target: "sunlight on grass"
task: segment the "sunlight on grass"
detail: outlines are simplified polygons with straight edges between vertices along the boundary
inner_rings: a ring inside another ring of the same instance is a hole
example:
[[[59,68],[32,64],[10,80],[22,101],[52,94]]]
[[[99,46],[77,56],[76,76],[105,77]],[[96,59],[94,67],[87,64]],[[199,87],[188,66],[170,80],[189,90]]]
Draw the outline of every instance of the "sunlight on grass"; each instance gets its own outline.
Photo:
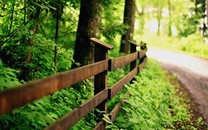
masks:
[[[155,35],[157,34],[145,33],[147,35],[137,35],[136,34],[135,39],[138,39],[147,43],[148,47],[164,48],[170,50],[185,52],[193,55],[201,57],[208,58],[208,42],[206,42],[206,39],[202,37],[200,33],[193,34],[187,37],[180,37],[182,38],[176,37],[159,36]]]

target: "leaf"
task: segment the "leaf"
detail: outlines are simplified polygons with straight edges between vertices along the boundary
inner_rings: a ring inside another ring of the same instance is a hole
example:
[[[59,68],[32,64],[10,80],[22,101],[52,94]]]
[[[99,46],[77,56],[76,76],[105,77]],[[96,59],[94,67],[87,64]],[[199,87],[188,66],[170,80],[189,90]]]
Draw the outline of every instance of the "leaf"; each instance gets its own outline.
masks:
[[[110,124],[114,124],[113,123],[110,119],[105,113],[103,119],[103,120],[108,123]]]
[[[0,67],[4,67],[3,66],[3,63],[1,57],[0,59]],[[0,69],[1,69],[2,68],[0,68]]]

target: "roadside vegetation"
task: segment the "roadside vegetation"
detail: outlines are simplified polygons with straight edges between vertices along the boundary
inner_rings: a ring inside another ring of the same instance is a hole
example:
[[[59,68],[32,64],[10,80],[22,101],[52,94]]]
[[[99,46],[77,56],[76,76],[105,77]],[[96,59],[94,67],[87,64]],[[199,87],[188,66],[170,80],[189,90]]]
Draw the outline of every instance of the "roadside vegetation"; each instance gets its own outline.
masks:
[[[147,42],[149,47],[154,47],[172,50],[174,51],[178,51],[187,53],[192,55],[201,57],[206,58],[208,58],[208,43],[207,38],[202,36],[199,32],[195,33],[186,37],[176,37],[158,36],[154,35],[154,34],[138,36],[138,39],[140,39],[143,41]]]
[[[106,116],[105,119],[106,121],[111,124],[107,129],[130,129],[137,130],[142,129],[140,130],[163,129],[187,129],[191,130],[204,128],[203,127],[204,124],[200,117],[197,120],[195,124],[192,118],[192,114],[189,110],[190,108],[188,104],[188,99],[183,96],[179,91],[179,86],[174,83],[174,85],[170,83],[175,77],[171,75],[167,76],[167,72],[162,69],[159,64],[155,60],[149,59],[148,60],[146,68],[142,70],[140,74],[136,76],[136,79],[133,84],[129,84],[124,87],[128,93],[128,99],[124,93],[119,97],[126,99],[122,108],[122,110],[114,123],[110,122],[110,121]]]
[[[104,120],[111,124],[111,125],[106,128],[110,129],[178,129],[197,129],[203,127],[204,124],[200,117],[195,121],[191,120],[191,114],[189,110],[188,100],[178,93],[178,86],[170,84],[170,80],[175,76],[167,76],[167,72],[161,69],[161,68],[157,62],[149,58],[148,60],[146,68],[141,71],[141,73],[136,76],[136,80],[133,81],[133,84],[126,85],[124,90],[110,102],[107,102],[111,110],[115,104],[121,100],[126,99],[121,111],[113,124],[105,115]],[[90,80],[86,80],[81,87],[83,89],[76,90],[71,87],[60,91],[54,94],[17,109],[10,113],[2,116],[0,116],[0,129],[24,129],[28,128],[33,129],[42,129],[56,120],[78,105],[82,103],[87,99],[92,96],[93,91],[92,84]],[[96,124],[94,115],[93,111],[84,118],[77,123],[72,129],[92,129]],[[125,67],[109,74],[108,80],[109,84],[114,84],[118,80],[125,75]],[[8,71],[8,76],[10,75],[13,80],[14,78],[14,84],[19,84],[15,79],[15,75],[13,70],[8,70],[8,68],[3,68]]]

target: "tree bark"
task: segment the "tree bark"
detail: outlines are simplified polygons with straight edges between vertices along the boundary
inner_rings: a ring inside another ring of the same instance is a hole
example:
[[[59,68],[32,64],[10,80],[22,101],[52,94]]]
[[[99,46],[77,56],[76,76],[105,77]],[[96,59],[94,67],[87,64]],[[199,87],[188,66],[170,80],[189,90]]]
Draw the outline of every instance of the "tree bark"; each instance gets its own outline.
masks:
[[[34,21],[33,24],[34,22],[33,26],[31,26],[32,35],[28,42],[29,43],[28,47],[27,54],[25,61],[25,67],[22,73],[23,77],[22,78],[26,81],[31,80],[32,78],[30,72],[31,71],[30,68],[30,64],[32,60],[32,50],[34,43],[34,37],[35,35],[38,31],[38,24],[40,12],[40,7],[36,5],[33,4],[32,1],[28,0],[27,3],[29,8],[29,6],[34,6],[36,10],[36,12],[34,13],[28,10],[27,14],[30,21]]]
[[[60,0],[57,0],[57,3],[54,4],[56,8],[56,10],[51,10],[52,13],[54,18],[56,19],[56,24],[55,37],[55,41],[54,56],[54,69],[55,73],[57,71],[57,67],[58,53],[58,48],[59,34],[59,20],[63,12],[63,7],[61,2],[60,4]]]
[[[161,32],[160,31],[161,24],[162,12],[163,7],[162,3],[159,3],[158,11],[157,13],[157,17],[158,27],[157,34],[159,37]]]
[[[11,20],[10,25],[10,34],[12,32],[13,20],[14,16],[15,2],[17,1],[14,0],[12,3],[12,10],[10,20]]]
[[[171,8],[171,0],[168,0],[168,4],[169,16],[168,30],[168,36],[171,37],[172,35],[172,21]]]
[[[123,22],[124,24],[129,26],[124,35],[122,35],[121,41],[120,52],[125,53],[127,53],[129,51],[129,47],[128,40],[132,40],[133,38],[134,27],[135,15],[135,0],[125,0],[124,14],[124,18]]]
[[[206,13],[207,21],[206,21],[208,25],[208,0],[206,0]]]
[[[93,37],[98,37],[100,21],[101,9],[101,2],[100,2],[97,0],[81,0],[81,4],[80,11],[78,26],[76,38],[76,41],[74,49],[74,54],[73,59],[74,57],[74,63],[72,64],[72,68],[74,68],[78,67],[77,62],[81,66],[88,64],[93,63],[94,59],[94,48],[93,44],[90,43],[90,38]]]
[[[207,28],[206,17],[207,13],[206,15],[206,0],[203,0],[202,7],[203,5],[203,13],[202,11],[203,17],[203,35],[204,37],[207,36],[207,32],[206,34],[207,30],[206,32]]]
[[[139,22],[140,31],[139,29],[140,34],[144,34],[144,30],[145,20],[145,13],[144,15],[145,11],[144,13],[145,7],[146,6],[142,5],[142,10],[139,14],[140,19]]]

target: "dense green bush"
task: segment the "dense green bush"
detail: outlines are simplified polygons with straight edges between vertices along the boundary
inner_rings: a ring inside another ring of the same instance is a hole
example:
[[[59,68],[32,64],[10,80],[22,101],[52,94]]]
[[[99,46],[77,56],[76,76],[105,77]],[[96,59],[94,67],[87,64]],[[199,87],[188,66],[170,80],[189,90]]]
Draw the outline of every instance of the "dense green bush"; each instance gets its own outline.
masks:
[[[6,67],[4,66],[2,61],[0,58],[0,91],[2,91],[2,90],[7,88],[12,87],[15,85],[19,85],[20,83],[17,77],[17,75],[19,72],[18,70],[12,69],[8,67]]]

